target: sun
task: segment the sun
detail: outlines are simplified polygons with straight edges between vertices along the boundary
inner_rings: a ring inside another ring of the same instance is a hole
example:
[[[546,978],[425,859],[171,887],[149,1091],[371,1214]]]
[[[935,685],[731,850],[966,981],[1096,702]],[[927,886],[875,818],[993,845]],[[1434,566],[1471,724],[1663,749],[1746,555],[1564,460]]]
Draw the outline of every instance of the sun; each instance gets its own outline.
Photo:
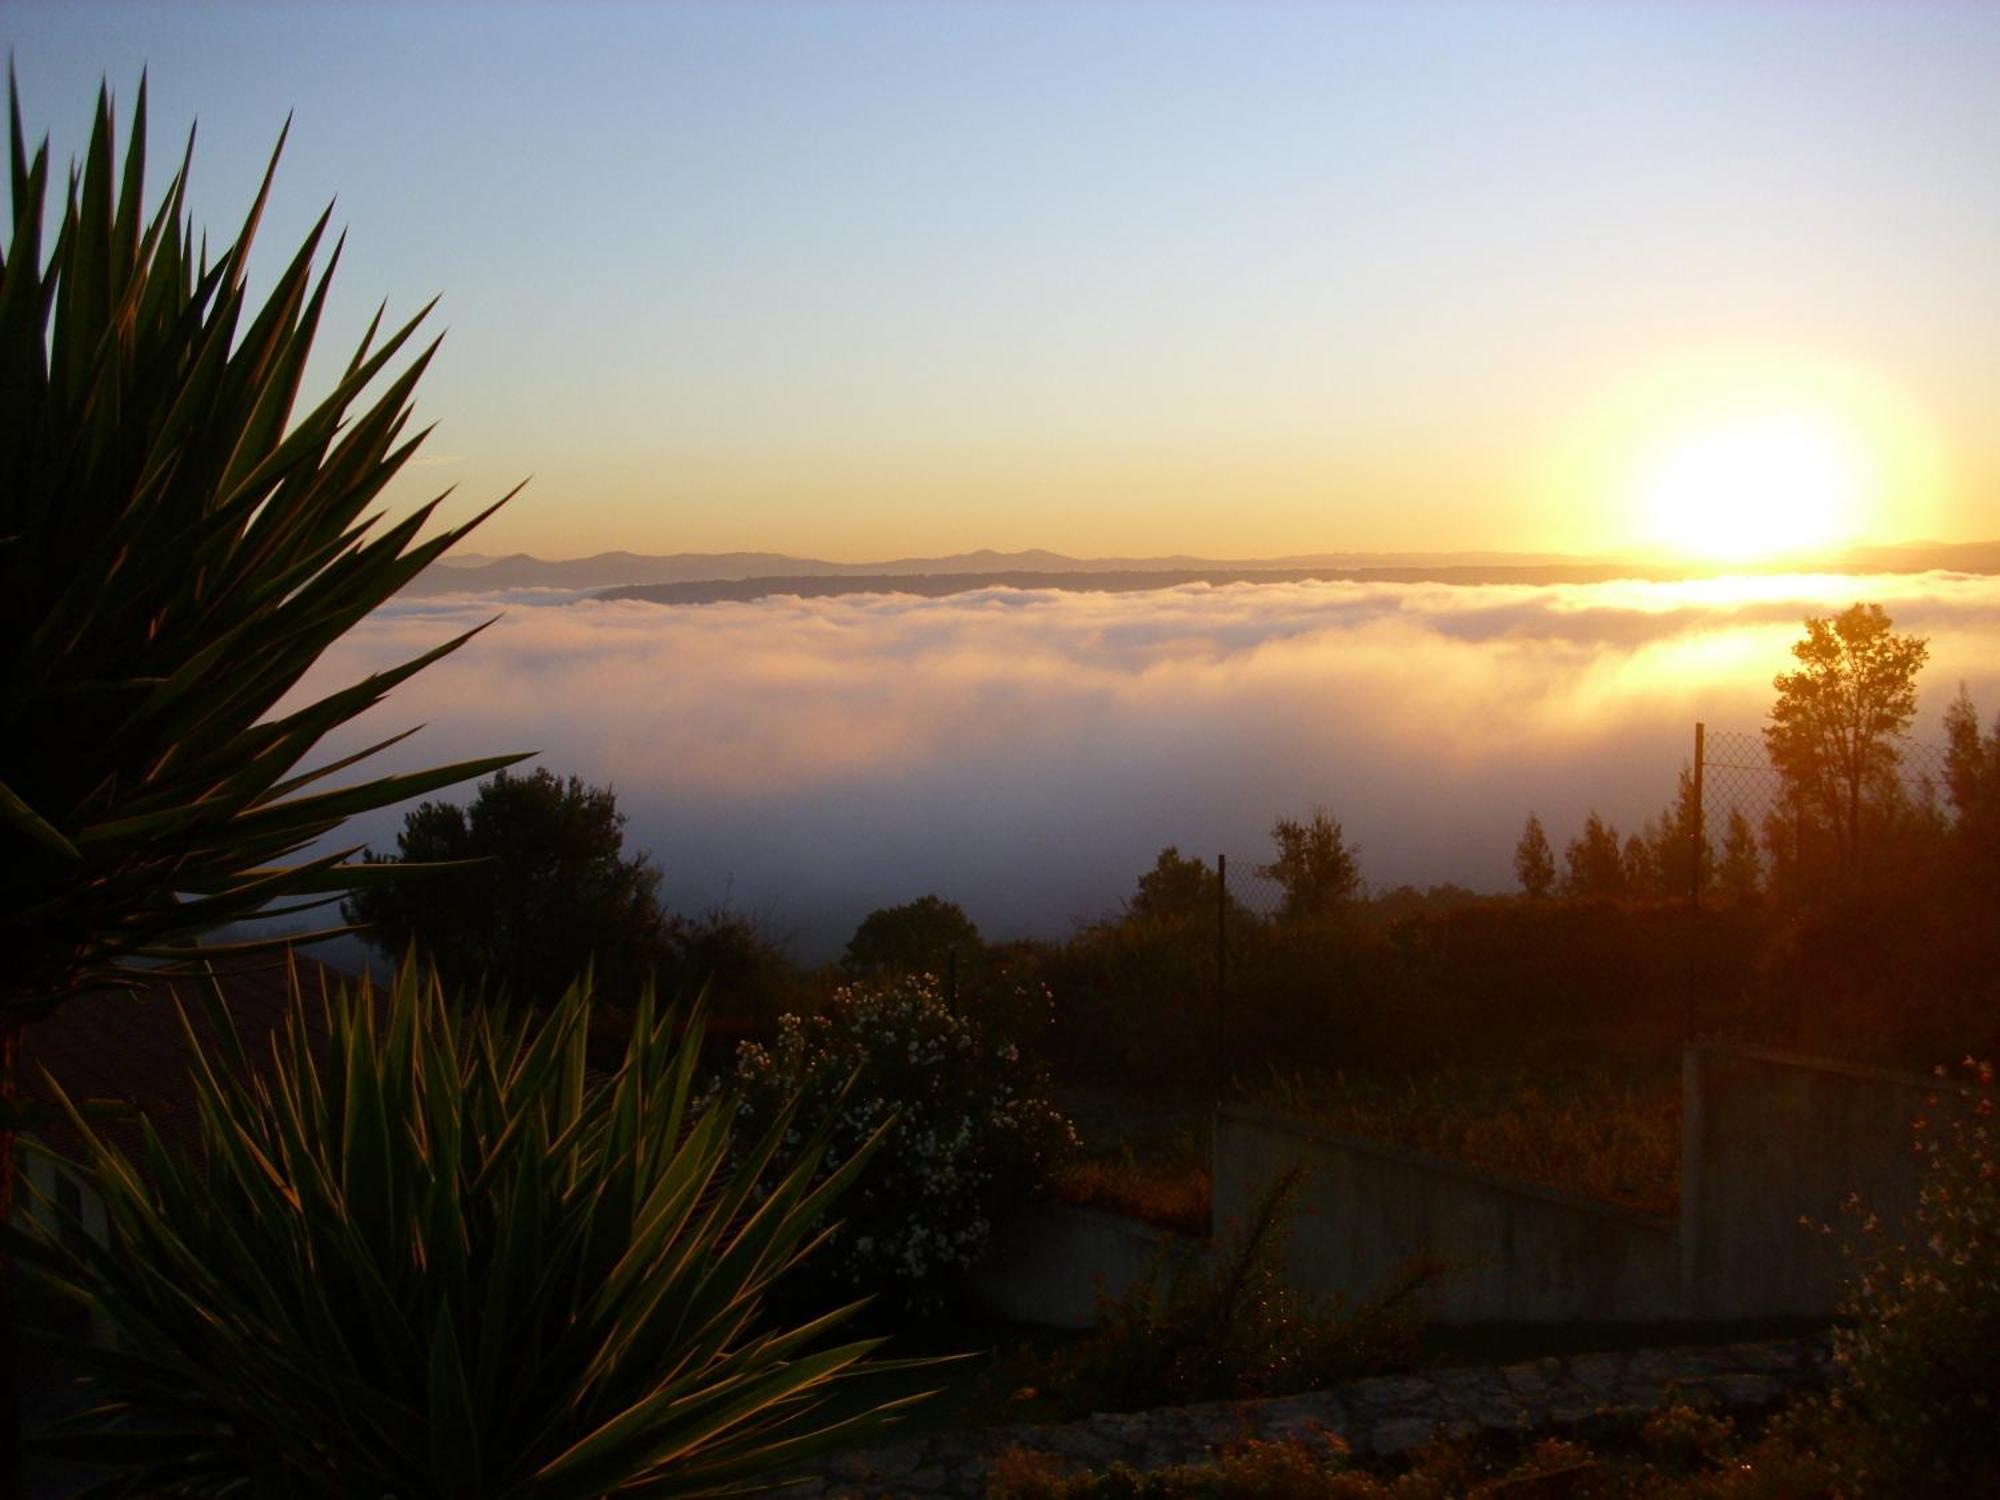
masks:
[[[1638,504],[1646,534],[1653,543],[1679,555],[1723,562],[1746,562],[1817,551],[1852,541],[1864,526],[1879,487],[1877,464],[1864,439],[1832,413],[1807,407],[1782,407],[1725,415],[1662,438],[1638,467]]]

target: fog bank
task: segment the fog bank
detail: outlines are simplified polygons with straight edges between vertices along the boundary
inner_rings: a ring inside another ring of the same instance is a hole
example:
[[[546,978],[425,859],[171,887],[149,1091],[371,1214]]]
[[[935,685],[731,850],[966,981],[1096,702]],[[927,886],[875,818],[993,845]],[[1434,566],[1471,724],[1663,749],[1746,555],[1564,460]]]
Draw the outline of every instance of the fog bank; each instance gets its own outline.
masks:
[[[1667,802],[1698,718],[1717,729],[1757,730],[1803,616],[1873,599],[1932,644],[1915,738],[1939,741],[1941,712],[1963,679],[1989,719],[2000,704],[2000,578],[1935,574],[1534,587],[1307,583],[1194,586],[1132,595],[994,589],[934,600],[888,595],[674,607],[546,594],[394,601],[341,640],[301,687],[319,691],[392,664],[498,612],[498,622],[457,654],[420,675],[326,749],[335,754],[416,722],[428,727],[381,759],[387,769],[506,750],[537,750],[550,770],[615,786],[633,843],[652,851],[670,904],[687,911],[723,902],[769,918],[802,959],[825,957],[868,910],[933,891],[962,903],[989,936],[1061,934],[1072,920],[1113,910],[1165,843],[1244,866],[1265,858],[1270,821],[1323,803],[1343,821],[1372,886],[1453,881],[1485,890],[1511,887],[1511,850],[1527,811],[1537,810],[1559,848],[1593,807],[1629,829]],[[348,836],[391,848],[399,814],[361,819]]]

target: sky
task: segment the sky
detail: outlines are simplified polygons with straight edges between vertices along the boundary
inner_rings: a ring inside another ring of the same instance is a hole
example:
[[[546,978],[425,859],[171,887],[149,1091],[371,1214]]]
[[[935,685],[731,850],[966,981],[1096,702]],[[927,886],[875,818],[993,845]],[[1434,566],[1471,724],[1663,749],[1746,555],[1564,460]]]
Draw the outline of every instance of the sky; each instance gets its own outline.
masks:
[[[298,690],[298,702],[384,669],[498,613],[491,628],[320,747],[330,757],[418,724],[428,727],[370,765],[401,770],[505,751],[539,751],[538,765],[614,789],[631,846],[653,856],[671,909],[698,914],[721,904],[759,921],[805,962],[834,956],[867,912],[933,892],[960,903],[989,938],[1065,936],[1074,921],[1114,914],[1165,845],[1207,860],[1225,853],[1239,883],[1271,857],[1270,824],[1323,806],[1341,822],[1372,888],[1453,883],[1488,892],[1513,889],[1512,850],[1531,811],[1560,851],[1594,809],[1629,834],[1668,805],[1703,720],[1715,765],[1761,762],[1758,734],[1802,619],[1870,598],[1930,645],[1911,740],[1941,744],[1943,711],[1963,684],[1988,723],[2000,708],[2000,578],[1935,574],[1525,587],[1314,582],[1184,587],[1135,595],[996,588],[939,599],[882,594],[676,607],[548,593],[399,599],[341,638]],[[1709,781],[1716,840],[1733,791],[1758,823],[1777,791],[1769,773],[1724,770]],[[338,838],[392,849],[404,808],[356,818]]]
[[[322,345],[336,364],[380,300],[408,312],[437,292],[448,341],[418,400],[437,434],[394,493],[399,507],[456,484],[448,516],[532,482],[470,545],[483,552],[776,550],[846,560],[1036,546],[1082,555],[1480,549],[1747,557],[1811,543],[2000,537],[2000,192],[2000,6],[1956,4],[1100,4],[54,5],[0,7],[29,133],[75,155],[101,79],[128,115],[140,68],[149,68],[157,164],[199,116],[193,212],[218,240],[234,229],[285,117],[294,121],[263,239],[270,268],[329,199],[350,235]]]

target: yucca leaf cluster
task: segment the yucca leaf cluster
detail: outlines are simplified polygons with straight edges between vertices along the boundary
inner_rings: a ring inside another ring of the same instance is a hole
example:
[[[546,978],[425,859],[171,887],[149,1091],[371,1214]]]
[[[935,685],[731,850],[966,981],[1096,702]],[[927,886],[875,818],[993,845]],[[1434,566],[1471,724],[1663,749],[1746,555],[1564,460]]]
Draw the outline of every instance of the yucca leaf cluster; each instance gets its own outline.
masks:
[[[817,1182],[823,1143],[815,1140],[781,1173],[767,1170],[794,1123],[790,1112],[733,1152],[734,1098],[698,1099],[699,1029],[641,999],[621,1063],[608,1075],[588,1069],[589,991],[574,987],[547,1013],[453,1005],[408,966],[382,997],[343,988],[308,1001],[294,982],[289,1021],[264,1060],[249,1056],[215,994],[208,1045],[189,1027],[198,1099],[199,1149],[170,1149],[148,1125],[134,1160],[73,1117],[106,1208],[108,1244],[71,1234],[56,1288],[93,1306],[117,1333],[117,1347],[80,1353],[102,1396],[54,1448],[122,1471],[97,1493],[348,1495],[578,1497],[709,1493],[775,1477],[880,1407],[825,1402],[830,1380],[863,1371],[874,1342],[829,1339],[853,1306],[780,1329],[763,1312],[767,1289],[815,1245],[828,1212],[867,1160],[865,1149]],[[324,1028],[308,1025],[308,1005],[323,1007]]]
[[[436,346],[412,346],[427,309],[385,333],[380,311],[327,394],[303,413],[294,411],[340,247],[314,272],[329,222],[323,214],[257,305],[246,292],[249,253],[272,178],[268,172],[238,236],[211,259],[183,213],[192,142],[150,217],[145,215],[145,84],[120,170],[109,97],[101,92],[85,159],[72,174],[53,245],[43,243],[50,170],[47,141],[29,157],[16,94],[11,100],[10,238],[0,265],[0,948],[8,954],[0,1021],[36,1013],[125,954],[179,953],[196,934],[288,898],[325,896],[363,879],[340,853],[296,857],[349,816],[491,770],[519,757],[502,757],[335,788],[328,780],[373,750],[301,773],[314,745],[465,638],[307,703],[287,698],[319,654],[478,522],[419,540],[437,500],[390,526],[371,508],[425,436],[409,431],[412,393]]]

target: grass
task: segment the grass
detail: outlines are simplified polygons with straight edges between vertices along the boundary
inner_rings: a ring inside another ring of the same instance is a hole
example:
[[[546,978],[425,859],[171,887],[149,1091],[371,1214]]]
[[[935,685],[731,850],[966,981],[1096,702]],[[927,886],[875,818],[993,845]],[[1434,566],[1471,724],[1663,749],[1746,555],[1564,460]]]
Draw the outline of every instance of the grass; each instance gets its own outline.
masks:
[[[1589,1196],[1641,1212],[1670,1217],[1678,1207],[1681,1139],[1679,1074],[1631,1073],[1601,1065],[1566,1074],[1448,1068],[1394,1078],[1281,1078],[1255,1096],[1254,1104],[1332,1131],[1416,1149],[1501,1175]]]
[[[1166,1157],[1141,1158],[1126,1144],[1112,1151],[1082,1158],[1066,1166],[1053,1178],[1052,1189],[1060,1202],[1100,1208],[1160,1227],[1205,1237],[1210,1225],[1211,1179],[1207,1162],[1192,1153],[1192,1148]]]

